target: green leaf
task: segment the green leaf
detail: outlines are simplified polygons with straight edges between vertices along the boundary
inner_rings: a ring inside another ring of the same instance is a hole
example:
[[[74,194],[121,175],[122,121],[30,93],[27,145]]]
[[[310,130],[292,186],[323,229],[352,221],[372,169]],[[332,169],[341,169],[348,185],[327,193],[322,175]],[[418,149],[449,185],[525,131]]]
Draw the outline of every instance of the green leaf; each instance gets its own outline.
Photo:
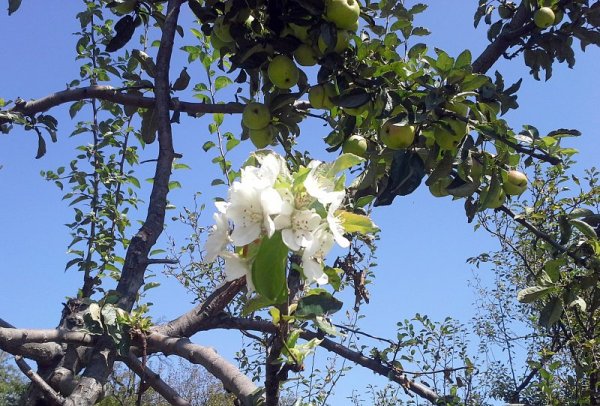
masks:
[[[368,216],[363,215],[349,212],[345,211],[341,211],[338,215],[342,220],[342,226],[346,232],[350,233],[355,232],[362,234],[374,233],[380,230],[372,221]]]
[[[329,173],[333,175],[352,167],[360,163],[365,161],[365,159],[353,154],[349,153],[343,153],[336,159]]]
[[[517,298],[519,302],[526,303],[530,303],[537,299],[541,298],[545,296],[553,290],[553,286],[533,286],[524,289],[518,292]]]
[[[231,79],[225,76],[220,76],[215,79],[215,91],[218,91],[233,83]]]
[[[9,0],[8,14],[9,16],[18,10],[20,6],[22,1],[20,0]]]
[[[594,215],[594,212],[589,209],[583,208],[577,208],[573,210],[568,215],[569,218],[573,219],[590,216]]]
[[[257,295],[248,300],[245,305],[242,311],[242,316],[247,316],[252,313],[256,311],[272,305],[273,301],[259,295]]]
[[[570,219],[569,222],[571,224],[576,228],[585,236],[590,239],[594,239],[597,238],[594,228],[585,222],[581,220],[575,219]]]
[[[263,239],[255,259],[252,266],[252,279],[257,292],[274,303],[281,303],[286,299],[287,295],[286,273],[288,250],[282,239],[281,232],[277,231],[272,237]]]
[[[557,322],[560,318],[563,312],[563,307],[562,302],[559,297],[555,297],[548,301],[548,302],[540,312],[539,320],[539,324],[543,327],[549,328]]]
[[[469,50],[465,50],[458,56],[456,61],[455,64],[455,68],[460,69],[464,68],[469,67],[471,66],[472,56],[470,51]]]
[[[38,159],[45,155],[46,151],[46,143],[42,136],[38,133],[38,146],[37,153],[35,158]]]
[[[184,67],[180,73],[179,77],[177,78],[172,87],[172,90],[179,91],[186,89],[189,84],[190,80],[190,76],[187,72],[187,68]]]
[[[326,334],[336,336],[343,336],[327,319],[323,317],[317,316],[314,320],[315,324],[319,330],[323,331]]]
[[[294,315],[298,318],[311,319],[316,317],[335,313],[341,309],[343,304],[342,302],[335,298],[329,293],[325,291],[320,291],[318,294],[308,295],[299,300],[297,309]]]
[[[334,290],[339,291],[341,283],[341,279],[340,275],[344,273],[343,272],[340,268],[334,268],[327,266],[325,266],[323,270],[326,275],[327,275],[328,279],[328,283],[332,286]]]

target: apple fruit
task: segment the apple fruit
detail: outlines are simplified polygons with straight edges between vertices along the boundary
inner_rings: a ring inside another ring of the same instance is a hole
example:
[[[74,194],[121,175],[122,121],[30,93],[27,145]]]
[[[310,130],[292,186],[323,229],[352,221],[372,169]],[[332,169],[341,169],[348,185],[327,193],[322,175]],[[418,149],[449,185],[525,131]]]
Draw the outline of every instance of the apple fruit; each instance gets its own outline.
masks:
[[[334,107],[334,106],[330,98],[331,97],[337,94],[335,88],[332,84],[328,83],[327,84],[314,86],[309,89],[308,95],[309,101],[313,108],[320,109],[330,109]]]
[[[389,149],[404,149],[410,146],[414,142],[415,134],[415,127],[410,125],[401,125],[388,120],[381,128],[379,132],[379,138]]]
[[[335,46],[332,51],[328,51],[327,44],[325,41],[323,34],[319,35],[317,45],[319,50],[323,55],[329,52],[341,53],[349,47],[350,43],[350,36],[347,31],[337,30],[337,37]]]
[[[317,62],[317,56],[315,52],[311,46],[304,44],[300,44],[294,52],[294,57],[300,66],[314,66]]]
[[[325,15],[326,19],[332,22],[340,29],[352,29],[356,24],[359,18],[360,12],[360,5],[357,0],[326,0],[325,5]]]
[[[537,27],[544,29],[549,27],[554,24],[555,19],[555,15],[553,11],[550,7],[542,7],[534,13],[534,22]]]
[[[233,48],[234,44],[234,42],[226,42],[221,39],[216,33],[212,33],[214,34],[210,36],[210,40],[211,44],[215,50],[220,50],[223,48]]]
[[[269,79],[273,85],[281,89],[289,89],[296,85],[299,79],[299,70],[293,61],[288,57],[284,55],[278,55],[270,62],[267,70]]]
[[[245,107],[242,114],[242,122],[248,129],[252,130],[256,130],[263,129],[268,126],[271,120],[271,114],[267,106],[261,103],[255,102],[249,102]]]
[[[444,197],[450,195],[446,188],[453,182],[453,178],[449,176],[438,180],[433,183],[429,186],[430,193],[435,197]]]
[[[249,129],[248,131],[250,140],[256,148],[261,149],[266,147],[272,143],[274,139],[273,129],[269,124],[265,127],[260,129]]]
[[[444,150],[451,150],[457,147],[462,139],[467,133],[467,123],[454,119],[450,119],[445,121],[445,122],[450,128],[440,125],[436,125],[434,129],[434,137],[437,144]]]
[[[363,113],[368,112],[373,110],[373,106],[372,102],[368,102],[355,108],[343,108],[344,112],[348,114],[349,115],[357,117],[363,115]]]
[[[363,158],[366,156],[366,152],[368,147],[368,143],[366,139],[359,135],[352,135],[346,140],[342,146],[342,153],[350,153],[358,156]]]
[[[519,171],[513,170],[507,172],[507,176],[506,180],[503,185],[504,192],[508,195],[519,195],[523,193],[527,188],[528,180],[525,174]]]

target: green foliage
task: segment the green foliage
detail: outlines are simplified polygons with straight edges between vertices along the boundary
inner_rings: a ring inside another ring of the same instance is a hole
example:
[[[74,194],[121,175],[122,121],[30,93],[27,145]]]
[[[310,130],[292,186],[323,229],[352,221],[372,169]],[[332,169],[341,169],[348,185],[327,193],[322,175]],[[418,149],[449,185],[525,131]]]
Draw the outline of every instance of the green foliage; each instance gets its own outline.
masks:
[[[9,354],[8,354],[0,350],[0,406],[11,406],[17,404],[22,394],[25,392],[27,385],[23,375],[14,366],[9,364]]]

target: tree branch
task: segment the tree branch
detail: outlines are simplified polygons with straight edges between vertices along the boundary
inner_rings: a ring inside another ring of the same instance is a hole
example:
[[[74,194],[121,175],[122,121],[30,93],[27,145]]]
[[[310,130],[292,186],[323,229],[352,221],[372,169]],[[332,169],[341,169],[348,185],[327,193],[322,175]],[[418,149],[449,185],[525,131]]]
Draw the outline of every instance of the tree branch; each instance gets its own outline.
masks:
[[[218,288],[203,302],[181,316],[163,325],[153,328],[152,332],[173,337],[190,337],[202,329],[204,324],[223,310],[226,305],[240,292],[245,285],[245,276],[238,279],[224,284]]]
[[[65,405],[65,399],[59,394],[34,371],[31,368],[24,359],[20,356],[15,356],[15,360],[17,365],[22,372],[31,380],[33,384],[37,386],[44,395],[46,400],[50,402],[51,405]]]
[[[156,102],[154,107],[157,120],[159,152],[147,216],[143,225],[136,235],[132,238],[127,251],[123,268],[116,290],[120,297],[117,305],[129,312],[132,308],[139,290],[143,284],[149,252],[163,230],[170,176],[174,155],[169,110],[170,103],[169,70],[180,7],[184,0],[168,0],[165,19],[162,28],[162,35],[157,56],[155,86]],[[97,344],[90,363],[87,367],[78,385],[66,401],[67,406],[87,406],[95,404],[113,367],[115,354],[114,345],[108,337],[102,337]]]
[[[225,388],[233,393],[241,400],[243,405],[251,406],[253,403],[254,394],[258,389],[251,380],[238,370],[239,369],[217,354],[214,349],[194,344],[188,338],[178,338],[170,337],[160,334],[152,333],[147,336],[148,350],[149,353],[161,352],[165,355],[177,355],[195,364],[200,364],[210,373],[220,380],[223,384]]]
[[[123,359],[127,366],[131,369],[142,379],[146,382],[162,396],[166,400],[172,405],[179,406],[191,406],[191,404],[185,399],[180,396],[174,389],[161,379],[160,375],[149,369],[147,365],[143,365],[134,354],[130,353],[128,357]]]
[[[0,343],[10,343],[11,346],[21,346],[32,343],[63,343],[76,344],[86,346],[92,346],[97,342],[97,338],[87,332],[71,331],[60,329],[27,329],[5,328],[0,328]]]
[[[487,72],[502,55],[513,45],[515,40],[531,32],[536,27],[531,18],[531,12],[525,1],[521,3],[511,20],[501,31],[501,32],[486,48],[473,63],[472,66],[474,72],[483,74]]]
[[[350,349],[329,339],[318,333],[304,330],[300,335],[301,339],[308,340],[315,338],[323,339],[320,346],[374,372],[387,378],[401,385],[408,390],[423,398],[435,404],[441,397],[425,385],[416,382],[408,378],[403,372],[383,364],[379,361],[368,357],[359,352]],[[211,329],[216,328],[258,331],[271,334],[275,333],[277,328],[269,321],[240,318],[222,318],[212,320],[212,324],[207,327]]]
[[[64,353],[62,347],[52,340],[42,341],[27,340],[19,342],[18,337],[25,332],[31,333],[37,330],[18,330],[11,324],[0,318],[0,349],[14,355],[20,355],[33,360],[42,365],[50,365],[59,357]],[[47,332],[55,331],[57,330],[47,330]]]
[[[74,88],[56,92],[38,99],[27,101],[20,99],[16,101],[14,107],[9,111],[27,116],[32,116],[63,104],[93,98],[127,106],[142,108],[154,108],[157,102],[155,98],[126,93],[129,88],[117,88],[106,85],[94,85],[85,87]],[[233,102],[216,104],[206,103],[195,103],[170,99],[168,103],[169,110],[178,111],[193,116],[212,113],[239,114],[243,112],[245,104]],[[306,101],[296,101],[295,107],[302,110],[310,109],[310,104]]]
[[[135,94],[124,93],[127,88],[116,88],[106,85],[93,85],[93,86],[74,88],[56,92],[42,98],[29,101],[25,101],[21,99],[17,101],[11,111],[17,113],[27,116],[31,116],[63,104],[76,101],[93,98],[107,101],[123,105],[144,108],[153,108],[157,101],[151,97],[146,97]],[[217,113],[234,114],[243,112],[244,104],[238,103],[214,104],[185,102],[181,102],[177,100],[170,100],[168,104],[170,110],[175,110],[192,115],[196,115],[210,113]]]

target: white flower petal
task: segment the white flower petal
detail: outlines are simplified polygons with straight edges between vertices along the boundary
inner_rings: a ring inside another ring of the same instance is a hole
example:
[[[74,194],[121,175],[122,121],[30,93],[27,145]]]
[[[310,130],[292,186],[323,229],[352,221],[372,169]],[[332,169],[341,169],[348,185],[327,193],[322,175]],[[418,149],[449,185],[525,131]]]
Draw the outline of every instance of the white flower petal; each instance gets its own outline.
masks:
[[[250,274],[250,269],[247,260],[238,256],[234,254],[228,253],[228,255],[225,255],[225,281],[232,281],[241,277],[246,276]]]
[[[302,247],[297,243],[296,238],[295,232],[291,229],[287,228],[288,229],[283,229],[281,233],[283,242],[285,243],[285,245],[293,251],[299,251]]]
[[[229,227],[226,215],[220,212],[212,214],[216,224],[211,227],[209,236],[205,244],[205,255],[204,262],[209,263],[214,261],[218,255],[222,253],[229,242]]]
[[[259,223],[251,223],[243,225],[241,224],[235,225],[230,237],[232,241],[236,246],[240,247],[248,244],[260,237],[261,231],[261,227]]]
[[[328,283],[328,279],[327,275],[323,271],[323,265],[315,260],[309,259],[303,259],[303,271],[304,275],[309,282],[316,282],[321,285]]]

